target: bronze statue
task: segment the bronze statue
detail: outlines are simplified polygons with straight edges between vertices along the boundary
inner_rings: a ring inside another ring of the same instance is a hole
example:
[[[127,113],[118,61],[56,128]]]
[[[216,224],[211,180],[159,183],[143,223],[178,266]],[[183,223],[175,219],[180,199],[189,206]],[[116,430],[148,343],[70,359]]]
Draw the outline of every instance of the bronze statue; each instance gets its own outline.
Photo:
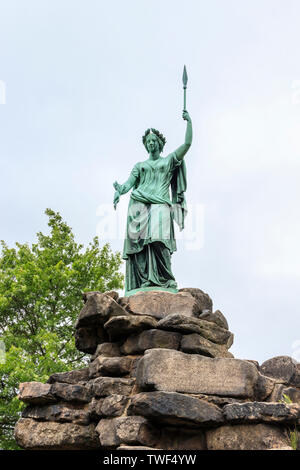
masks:
[[[184,144],[164,158],[161,155],[167,139],[155,128],[147,129],[143,137],[143,143],[149,155],[148,159],[135,165],[127,181],[121,185],[116,182],[113,185],[116,191],[114,197],[115,209],[121,195],[125,194],[132,188],[128,210],[126,233],[123,251],[123,258],[126,262],[125,295],[130,295],[140,290],[166,290],[177,293],[177,284],[171,269],[171,255],[176,249],[176,242],[174,234],[174,219],[178,224],[181,231],[184,227],[184,219],[186,212],[185,194],[186,188],[186,170],[184,158],[192,143],[192,121],[185,107],[186,98],[184,93],[184,109],[182,115],[187,124]],[[186,91],[187,75],[184,67],[184,92]]]

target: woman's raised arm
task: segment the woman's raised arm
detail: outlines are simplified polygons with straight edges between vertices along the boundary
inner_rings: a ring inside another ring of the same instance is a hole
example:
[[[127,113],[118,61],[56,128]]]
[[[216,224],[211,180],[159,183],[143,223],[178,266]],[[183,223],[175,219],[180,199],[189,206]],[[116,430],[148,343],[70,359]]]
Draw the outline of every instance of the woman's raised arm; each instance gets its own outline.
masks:
[[[192,129],[192,122],[188,112],[184,110],[182,115],[183,119],[187,121],[187,125],[184,144],[179,147],[176,151],[176,156],[178,160],[182,160],[189,149],[192,143],[193,132]]]

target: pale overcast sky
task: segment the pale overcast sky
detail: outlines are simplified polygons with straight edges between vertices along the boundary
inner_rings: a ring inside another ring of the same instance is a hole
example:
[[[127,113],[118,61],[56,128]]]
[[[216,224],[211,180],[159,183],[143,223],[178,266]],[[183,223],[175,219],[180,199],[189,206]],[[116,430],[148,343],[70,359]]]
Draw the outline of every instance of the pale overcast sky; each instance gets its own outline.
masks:
[[[47,230],[46,206],[58,211],[73,228],[78,241],[87,244],[101,229],[103,210],[112,203],[114,180],[124,183],[135,163],[147,157],[141,142],[142,133],[150,126],[159,129],[167,138],[165,156],[184,141],[185,124],[182,120],[182,67],[186,63],[188,74],[187,106],[193,121],[195,142],[186,157],[188,177],[187,200],[190,210],[187,222],[196,232],[196,244],[186,238],[178,242],[178,250],[173,257],[173,269],[180,287],[197,287],[209,293],[216,308],[224,313],[236,338],[232,351],[236,357],[263,361],[273,356],[289,354],[300,361],[300,325],[299,306],[300,284],[300,222],[299,218],[300,180],[300,4],[299,0],[138,0],[119,1],[87,0],[0,0],[0,100],[6,104],[0,104],[1,218],[0,238],[12,246],[16,241],[34,243],[36,231]],[[126,212],[129,194],[119,203],[118,212],[110,214],[110,223],[116,223]],[[122,250],[123,238],[114,237],[110,240],[113,250]],[[104,232],[98,234],[106,241]]]

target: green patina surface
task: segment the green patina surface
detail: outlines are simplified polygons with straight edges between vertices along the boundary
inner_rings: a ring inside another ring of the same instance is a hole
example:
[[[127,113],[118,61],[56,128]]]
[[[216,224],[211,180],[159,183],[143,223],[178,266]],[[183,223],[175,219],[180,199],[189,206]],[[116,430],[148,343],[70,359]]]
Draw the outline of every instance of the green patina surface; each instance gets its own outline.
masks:
[[[143,137],[143,143],[149,155],[145,161],[138,162],[133,168],[127,181],[123,184],[115,183],[114,208],[118,204],[120,196],[132,190],[128,208],[126,231],[123,250],[123,257],[126,261],[125,294],[127,296],[142,290],[166,290],[172,292],[177,292],[177,284],[171,268],[171,255],[176,249],[176,242],[174,232],[174,220],[178,225],[181,231],[184,227],[184,222],[186,211],[185,191],[187,186],[186,169],[184,158],[192,143],[192,122],[188,112],[184,108],[183,117],[187,124],[184,143],[173,152],[165,157],[161,156],[166,140],[164,136],[154,128],[148,129]],[[186,75],[185,87],[187,79]]]

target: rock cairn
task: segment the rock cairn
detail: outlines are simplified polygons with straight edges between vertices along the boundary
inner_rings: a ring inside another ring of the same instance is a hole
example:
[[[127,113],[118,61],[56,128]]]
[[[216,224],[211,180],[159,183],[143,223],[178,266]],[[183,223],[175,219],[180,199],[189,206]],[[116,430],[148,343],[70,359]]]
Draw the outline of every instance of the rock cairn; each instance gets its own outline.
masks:
[[[226,319],[220,311],[214,311],[210,297],[199,289],[186,287],[175,294],[161,291],[141,292],[128,298],[121,297],[115,292],[90,292],[84,294],[84,304],[75,326],[76,348],[92,356],[89,366],[79,370],[52,374],[47,383],[30,382],[20,384],[19,399],[28,404],[15,428],[15,436],[19,445],[26,449],[150,449],[176,450],[217,449],[291,449],[291,432],[300,422],[300,365],[286,355],[271,359],[260,365],[255,361],[237,359],[228,351],[233,342],[233,334],[229,331]]]

